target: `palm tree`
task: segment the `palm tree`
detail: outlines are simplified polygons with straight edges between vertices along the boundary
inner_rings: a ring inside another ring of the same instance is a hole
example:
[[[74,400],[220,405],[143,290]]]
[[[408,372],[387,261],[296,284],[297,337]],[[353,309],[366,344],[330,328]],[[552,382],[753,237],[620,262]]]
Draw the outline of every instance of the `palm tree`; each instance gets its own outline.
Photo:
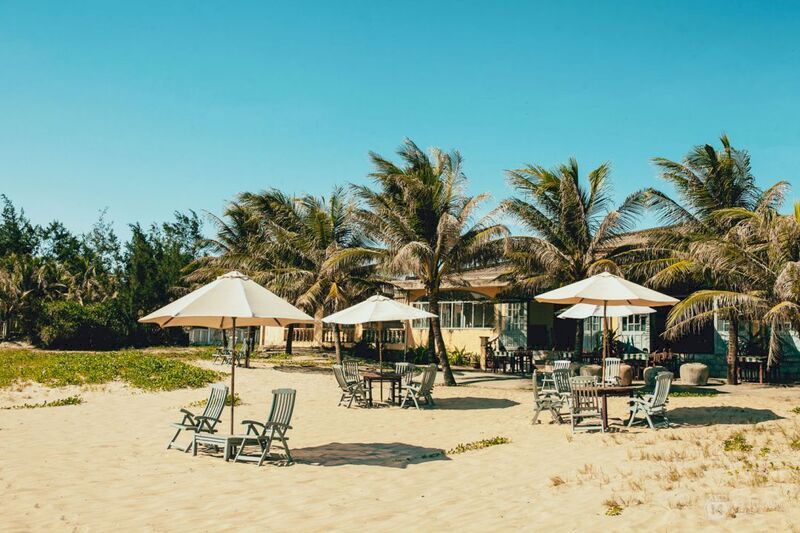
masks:
[[[713,216],[719,223],[732,226],[724,235],[695,240],[689,247],[694,269],[707,271],[723,289],[697,290],[673,308],[668,321],[669,327],[665,332],[668,337],[676,337],[699,328],[712,319],[715,313],[760,325],[766,339],[767,365],[769,369],[779,364],[784,346],[781,334],[789,328],[800,331],[800,214],[797,209],[792,216],[783,216],[771,207],[763,207],[754,211],[738,208],[718,210]],[[738,336],[736,329],[730,328],[728,346],[729,362],[737,357]],[[729,382],[734,383],[736,376],[729,374]]]
[[[652,231],[646,246],[632,252],[633,261],[630,268],[656,286],[667,288],[680,283],[699,287],[712,285],[718,290],[739,290],[738,281],[727,276],[730,272],[707,269],[710,263],[698,261],[694,251],[699,245],[708,246],[710,242],[727,234],[734,225],[733,217],[719,216],[720,212],[732,209],[754,212],[774,211],[782,201],[786,183],[781,181],[763,192],[757,185],[751,169],[748,151],[735,149],[726,135],[721,135],[722,151],[707,144],[693,148],[681,162],[655,157],[654,162],[661,171],[661,177],[671,184],[677,193],[679,200],[674,200],[664,193],[650,188],[646,193],[648,206],[657,212],[666,226]],[[728,383],[736,384],[739,324],[745,310],[730,300],[717,311],[728,321]],[[692,309],[699,311],[699,307],[689,306],[673,314],[667,324],[673,336],[683,331],[676,320],[684,321]]]
[[[507,171],[508,180],[518,196],[504,200],[500,207],[533,235],[512,237],[507,240],[506,253],[511,269],[509,275],[515,289],[531,295],[544,290],[575,282],[601,271],[620,272],[614,260],[620,236],[631,229],[635,220],[642,210],[642,193],[631,194],[618,208],[612,209],[610,166],[607,162],[589,172],[585,184],[581,180],[577,161],[573,158],[551,170],[531,163],[520,169]],[[582,348],[582,321],[576,321],[575,350],[578,355]]]
[[[488,198],[487,194],[469,196],[464,193],[466,178],[462,170],[462,156],[456,151],[448,153],[434,147],[428,156],[407,138],[397,152],[402,162],[398,165],[376,153],[369,153],[375,170],[370,175],[376,185],[374,189],[367,186],[353,186],[364,206],[359,215],[362,229],[375,246],[350,249],[336,255],[330,262],[331,266],[346,264],[351,261],[377,260],[385,275],[414,275],[421,281],[428,299],[431,312],[438,316],[430,320],[429,341],[433,340],[443,370],[445,385],[456,385],[449,362],[439,319],[439,296],[442,282],[456,279],[466,269],[496,258],[501,238],[507,235],[507,228],[493,222],[490,216],[476,217],[477,212]]]
[[[355,206],[343,189],[338,187],[326,198],[309,195],[295,198],[273,189],[257,193],[244,193],[226,211],[226,220],[219,220],[215,248],[221,255],[205,260],[207,272],[235,268],[246,271],[253,279],[305,309],[315,317],[315,341],[321,345],[323,338],[322,317],[362,297],[375,288],[371,264],[353,263],[338,269],[322,268],[328,258],[341,250],[362,245],[355,223]],[[341,359],[338,326],[334,335],[337,359]],[[291,352],[292,328],[290,325],[287,341],[287,352]]]

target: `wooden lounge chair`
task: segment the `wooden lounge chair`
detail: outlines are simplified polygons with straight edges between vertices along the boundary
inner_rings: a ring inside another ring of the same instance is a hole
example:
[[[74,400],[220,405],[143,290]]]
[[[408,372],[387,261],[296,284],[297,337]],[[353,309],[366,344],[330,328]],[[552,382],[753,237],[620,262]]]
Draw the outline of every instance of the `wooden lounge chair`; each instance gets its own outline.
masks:
[[[572,378],[571,383],[572,395],[570,405],[570,415],[572,432],[596,430],[605,431],[603,423],[600,399],[597,386],[592,385],[587,387],[580,379]],[[592,424],[593,419],[597,421],[596,424]],[[585,420],[590,422],[584,425]]]
[[[669,428],[669,421],[666,414],[669,392],[673,378],[673,374],[669,372],[661,372],[656,377],[654,390],[652,394],[629,400],[630,419],[627,426],[630,427],[635,423],[642,423],[646,421],[651,429],[657,429],[653,421],[653,417],[659,417],[663,419],[659,427]],[[643,415],[642,419],[635,421],[636,415]]]
[[[620,373],[621,359],[617,358],[606,358],[605,363],[605,369],[603,379],[604,384],[611,385],[618,385],[620,381]]]
[[[360,382],[361,380],[358,367],[358,362],[353,360],[345,360],[342,365],[344,373],[345,378],[348,383]]]
[[[420,383],[411,383],[405,387],[405,394],[400,407],[405,407],[410,398],[418,410],[420,409],[420,401],[424,400],[427,406],[431,407],[435,405],[432,396],[432,392],[437,370],[436,364],[429,364],[424,369]]]
[[[348,382],[345,375],[344,370],[342,365],[333,365],[332,368],[337,382],[342,392],[338,405],[339,407],[347,400],[347,408],[351,407],[354,401],[359,405],[364,406],[366,403],[366,393],[362,382],[358,380],[352,382]]]
[[[395,365],[395,373],[401,376],[401,380],[402,386],[406,386],[412,383],[414,374],[415,367],[412,363],[402,362],[396,362]]]
[[[567,360],[557,360],[553,362],[553,363],[553,372],[545,372],[543,373],[542,386],[542,392],[551,392],[555,390],[553,378],[553,373],[554,371],[559,370],[569,370],[571,361]]]
[[[291,463],[292,459],[287,440],[286,433],[292,428],[291,423],[297,390],[291,389],[276,389],[272,391],[273,398],[268,418],[264,423],[252,420],[245,420],[241,423],[247,426],[247,432],[241,439],[237,436],[235,444],[238,448],[234,458],[235,462],[242,461],[257,462],[260,467],[270,454],[274,445],[282,449],[287,462]],[[245,454],[246,448],[254,446],[259,446],[258,454]]]
[[[212,387],[202,415],[196,415],[186,409],[179,410],[183,415],[181,422],[173,423],[172,426],[177,429],[176,433],[168,444],[167,449],[176,448],[182,451],[186,452],[191,448],[191,444],[183,447],[175,443],[182,431],[186,431],[212,433],[217,432],[215,428],[220,419],[228,393],[228,387],[223,384],[215,384]]]
[[[559,369],[552,372],[555,390],[553,394],[554,394],[560,398],[565,403],[569,403],[571,400],[570,371],[566,369]]]
[[[534,405],[534,415],[530,424],[536,424],[540,413],[544,410],[548,410],[554,422],[562,423],[561,410],[563,402],[558,395],[550,394],[540,394],[538,388],[536,370],[534,370],[532,378]]]

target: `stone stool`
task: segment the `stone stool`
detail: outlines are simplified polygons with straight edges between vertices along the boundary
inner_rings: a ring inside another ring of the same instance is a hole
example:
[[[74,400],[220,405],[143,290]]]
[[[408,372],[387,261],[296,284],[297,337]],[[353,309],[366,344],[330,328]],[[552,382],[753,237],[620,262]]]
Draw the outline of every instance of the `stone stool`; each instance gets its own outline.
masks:
[[[645,382],[646,387],[652,389],[655,387],[655,380],[657,375],[662,372],[668,372],[668,369],[662,366],[654,366],[645,368],[643,377]]]
[[[619,375],[620,383],[619,381],[620,386],[631,386],[633,379],[633,369],[631,365],[625,364],[620,364],[620,370]]]
[[[593,376],[601,380],[602,372],[602,368],[600,365],[588,364],[581,366],[579,371],[581,376]]]
[[[679,371],[680,375],[681,383],[687,385],[701,385],[699,386],[707,385],[709,376],[709,369],[707,365],[700,363],[686,363],[681,366]]]

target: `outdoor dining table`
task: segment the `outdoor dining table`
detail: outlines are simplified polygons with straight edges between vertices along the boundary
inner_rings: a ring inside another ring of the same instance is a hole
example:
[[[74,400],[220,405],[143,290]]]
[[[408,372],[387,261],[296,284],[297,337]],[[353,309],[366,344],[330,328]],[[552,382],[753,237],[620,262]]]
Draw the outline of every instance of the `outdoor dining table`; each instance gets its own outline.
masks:
[[[391,386],[391,392],[390,403],[399,403],[402,399],[402,380],[403,376],[394,372],[366,372],[362,374],[365,391],[367,396],[366,400],[369,407],[373,407],[372,382],[379,382],[381,387],[381,396],[383,389],[383,383],[388,382]]]
[[[643,386],[614,386],[606,385],[597,387],[598,393],[601,399],[601,403],[602,421],[604,430],[608,430],[608,413],[607,398],[610,396],[614,397],[627,396],[634,397],[635,393],[643,389]]]

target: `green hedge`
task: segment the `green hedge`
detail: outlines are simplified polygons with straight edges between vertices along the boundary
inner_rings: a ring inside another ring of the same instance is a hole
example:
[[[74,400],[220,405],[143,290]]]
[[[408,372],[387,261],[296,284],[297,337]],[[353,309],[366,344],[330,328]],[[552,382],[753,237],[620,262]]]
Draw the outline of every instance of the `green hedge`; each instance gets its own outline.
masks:
[[[40,343],[46,348],[67,349],[109,350],[124,346],[129,336],[129,321],[125,314],[114,301],[85,305],[70,301],[57,301],[45,304],[39,323],[38,335]]]

